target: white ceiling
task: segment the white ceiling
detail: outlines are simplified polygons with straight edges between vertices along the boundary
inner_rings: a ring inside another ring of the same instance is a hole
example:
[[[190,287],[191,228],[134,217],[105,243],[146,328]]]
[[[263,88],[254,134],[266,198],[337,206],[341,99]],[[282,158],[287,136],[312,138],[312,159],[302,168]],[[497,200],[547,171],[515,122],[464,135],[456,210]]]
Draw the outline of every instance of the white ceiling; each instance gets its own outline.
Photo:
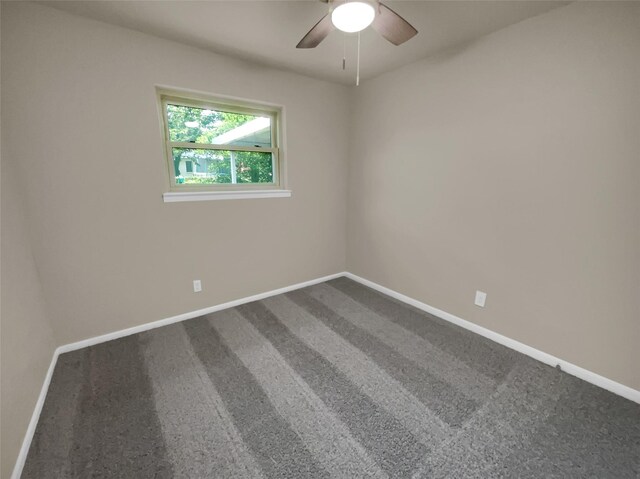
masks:
[[[274,0],[250,1],[244,0],[223,1],[47,1],[42,3],[58,9],[247,60],[294,71],[317,78],[348,84],[354,83],[356,40],[355,34],[347,36],[336,30],[316,48],[305,50],[295,48],[296,44],[315,23],[327,12],[327,5],[317,0],[278,1]],[[361,79],[365,80],[442,51],[468,42],[517,22],[569,3],[565,1],[383,1],[412,24],[420,34],[399,47],[390,44],[369,28],[361,33]],[[347,51],[347,71],[342,71],[342,59],[345,40]]]

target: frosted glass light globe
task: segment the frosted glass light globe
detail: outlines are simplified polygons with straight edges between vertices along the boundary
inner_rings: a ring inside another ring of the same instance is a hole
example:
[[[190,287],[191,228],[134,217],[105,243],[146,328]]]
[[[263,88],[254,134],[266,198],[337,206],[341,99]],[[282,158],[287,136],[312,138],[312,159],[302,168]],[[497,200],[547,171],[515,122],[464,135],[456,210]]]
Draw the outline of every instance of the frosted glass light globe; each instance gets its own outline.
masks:
[[[359,32],[369,26],[373,21],[375,17],[375,9],[371,4],[357,1],[343,3],[333,10],[331,18],[334,26],[341,31],[349,33]]]

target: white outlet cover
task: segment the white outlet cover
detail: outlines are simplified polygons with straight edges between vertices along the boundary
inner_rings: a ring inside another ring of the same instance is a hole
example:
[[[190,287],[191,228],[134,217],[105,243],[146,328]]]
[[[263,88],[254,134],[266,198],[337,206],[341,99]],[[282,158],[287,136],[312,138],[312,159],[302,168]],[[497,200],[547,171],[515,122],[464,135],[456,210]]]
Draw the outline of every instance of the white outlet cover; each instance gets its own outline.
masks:
[[[193,283],[193,291],[196,292],[201,292],[202,290],[201,280],[194,280]]]
[[[478,290],[477,292],[476,290],[475,301],[475,305],[479,306],[480,307],[484,307],[485,305],[487,294],[484,292]]]

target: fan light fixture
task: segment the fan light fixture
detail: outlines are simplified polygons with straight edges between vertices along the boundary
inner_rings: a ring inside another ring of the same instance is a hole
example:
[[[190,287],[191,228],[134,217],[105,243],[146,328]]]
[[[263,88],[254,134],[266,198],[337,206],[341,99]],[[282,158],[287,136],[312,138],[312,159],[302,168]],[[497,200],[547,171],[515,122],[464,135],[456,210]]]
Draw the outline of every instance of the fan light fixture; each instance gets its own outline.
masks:
[[[335,8],[331,15],[331,19],[334,26],[341,31],[348,33],[353,33],[362,31],[372,23],[375,17],[375,9],[371,4],[358,1],[344,3]]]

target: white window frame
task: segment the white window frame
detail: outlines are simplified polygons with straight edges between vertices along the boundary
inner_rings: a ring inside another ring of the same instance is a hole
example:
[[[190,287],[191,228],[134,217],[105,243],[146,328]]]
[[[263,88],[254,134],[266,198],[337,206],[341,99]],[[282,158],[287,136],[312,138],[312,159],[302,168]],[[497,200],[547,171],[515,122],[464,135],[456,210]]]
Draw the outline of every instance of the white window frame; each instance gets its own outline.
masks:
[[[291,191],[285,189],[282,143],[282,127],[283,107],[276,105],[242,99],[162,88],[157,88],[157,97],[162,129],[166,169],[168,175],[169,191],[163,194],[164,202],[193,201],[224,199],[287,197],[291,196]],[[177,142],[171,141],[167,115],[167,104],[170,104],[265,117],[270,117],[271,139],[271,148]],[[230,151],[249,151],[268,152],[272,154],[273,174],[273,183],[225,183],[209,185],[177,184],[173,159],[173,148],[181,148]]]

